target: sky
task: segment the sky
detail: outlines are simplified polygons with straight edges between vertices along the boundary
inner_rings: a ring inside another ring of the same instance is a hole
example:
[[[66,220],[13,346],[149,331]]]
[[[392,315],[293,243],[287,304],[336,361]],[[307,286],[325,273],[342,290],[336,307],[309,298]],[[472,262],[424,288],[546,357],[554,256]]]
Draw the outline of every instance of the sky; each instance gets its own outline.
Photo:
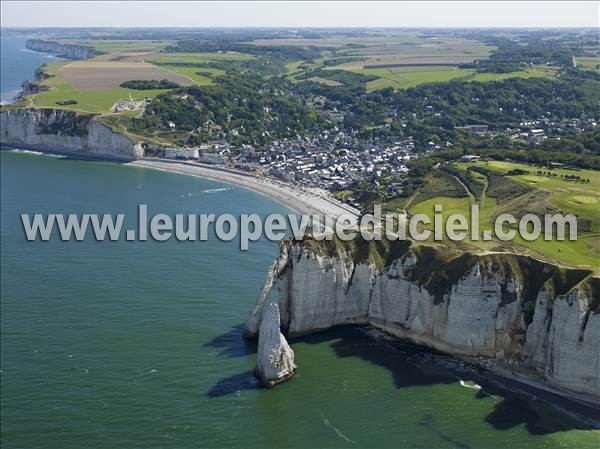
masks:
[[[243,1],[204,2],[184,1],[137,1],[99,2],[77,1],[66,2],[52,1],[13,1],[1,0],[1,27],[588,27],[600,27],[600,2],[549,2],[545,1],[503,2],[479,1],[453,2],[363,2],[329,1],[286,2],[272,1],[257,2]]]

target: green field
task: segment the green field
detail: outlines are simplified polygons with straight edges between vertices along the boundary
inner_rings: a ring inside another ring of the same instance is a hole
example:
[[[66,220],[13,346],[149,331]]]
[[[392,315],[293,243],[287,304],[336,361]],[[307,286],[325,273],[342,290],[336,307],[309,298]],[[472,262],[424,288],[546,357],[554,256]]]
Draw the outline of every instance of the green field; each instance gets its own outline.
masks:
[[[500,213],[509,213],[518,218],[527,213],[533,213],[540,216],[546,213],[576,214],[578,221],[578,239],[574,241],[545,240],[541,238],[531,241],[526,241],[520,237],[511,242],[505,242],[495,239],[488,241],[481,239],[474,241],[469,238],[461,242],[452,242],[445,238],[443,242],[451,246],[478,251],[510,251],[533,255],[570,266],[582,266],[600,269],[600,172],[591,170],[577,170],[562,168],[547,168],[509,162],[490,161],[473,163],[453,163],[454,167],[467,173],[473,174],[477,181],[482,181],[485,187],[479,197],[473,195],[462,183],[457,180],[451,196],[432,196],[425,193],[427,190],[448,192],[453,188],[446,184],[441,185],[439,179],[429,175],[424,188],[405,203],[410,214],[425,214],[430,217],[434,217],[434,205],[439,204],[443,206],[442,216],[444,220],[452,214],[459,213],[469,218],[471,205],[477,201],[480,208],[480,230],[493,230],[494,220]],[[517,195],[508,195],[500,200],[491,196],[520,184],[523,189]],[[491,179],[480,173],[467,172],[468,167],[479,167],[501,176],[494,178],[495,185],[491,185]],[[507,175],[507,173],[516,169],[527,171],[528,174]],[[576,182],[564,177],[580,176],[585,182]]]
[[[326,68],[347,70],[368,74],[376,74],[380,79],[372,81],[367,86],[370,91],[387,87],[404,88],[414,86],[424,82],[441,82],[471,74],[471,71],[462,71],[456,67],[460,64],[488,57],[495,47],[474,40],[452,35],[441,35],[433,39],[414,31],[381,31],[362,36],[330,36],[316,39],[288,38],[261,40],[254,41],[254,45],[314,47],[320,47],[323,56],[310,63],[296,61],[286,64],[290,80],[295,81],[295,75],[304,74],[308,71],[325,67],[327,60],[331,63]],[[378,67],[368,67],[372,65],[389,66],[384,68]],[[400,63],[405,67],[392,67]],[[442,64],[435,67],[431,64]]]
[[[49,87],[50,91],[39,93],[33,97],[33,104],[40,107],[50,107],[77,110],[85,112],[102,113],[108,113],[116,102],[127,99],[142,100],[146,98],[152,98],[167,91],[165,90],[139,90],[119,88],[79,91],[73,88],[61,74],[60,70],[73,61],[62,61],[46,65],[45,70],[51,77],[42,81],[40,84]],[[163,69],[186,76],[198,85],[207,85],[212,83],[211,76],[218,76],[224,74],[223,70],[207,67],[182,66],[165,63],[160,63],[156,64]],[[185,62],[198,63],[202,61],[207,61],[204,54],[190,60]],[[169,60],[179,62],[181,54],[174,58],[169,57],[159,58],[156,62]],[[66,105],[60,105],[56,102],[74,99],[78,104]],[[223,54],[214,54],[218,57]],[[242,55],[234,55],[237,57]]]
[[[192,80],[199,85],[207,85],[212,83],[211,77],[204,74],[215,76],[219,76],[224,74],[225,72],[221,70],[214,68],[180,66],[169,64],[161,64],[156,64],[162,68],[186,76]],[[198,73],[204,73],[203,75]]]
[[[297,75],[303,73],[303,69],[300,67],[304,64],[306,64],[305,61],[299,60],[300,61],[295,61],[285,64],[285,68],[287,72],[288,73],[287,78],[293,82],[297,82],[295,75]]]
[[[534,67],[521,71],[501,74],[485,73],[478,73],[473,69],[463,69],[456,67],[439,66],[427,67],[412,66],[407,67],[367,68],[352,68],[347,70],[366,75],[373,75],[380,78],[367,83],[367,87],[368,91],[372,91],[390,87],[397,89],[404,89],[427,83],[442,82],[449,81],[455,79],[464,79],[470,81],[478,81],[483,82],[500,80],[517,77],[525,78],[538,77],[553,77],[556,73],[556,69],[548,67]],[[342,66],[336,66],[331,68],[342,68]]]
[[[225,71],[211,67],[202,67],[202,65],[221,61],[242,61],[255,59],[252,55],[230,52],[200,53],[167,53],[153,54],[149,55],[145,58],[146,62],[152,63],[170,71],[181,74],[189,78],[199,85],[207,85],[212,83],[211,76],[204,75],[220,76],[224,75]],[[190,64],[189,66],[183,64]]]
[[[74,40],[66,39],[61,42],[91,46],[106,53],[88,61],[115,61],[115,64],[147,62],[165,70],[185,76],[198,85],[210,85],[214,77],[223,75],[225,71],[212,67],[202,67],[202,65],[223,61],[242,61],[254,59],[252,55],[233,52],[197,53],[162,53],[163,48],[174,42],[166,40],[122,40],[86,39]],[[27,101],[36,106],[69,109],[85,112],[100,113],[109,113],[116,102],[129,99],[140,100],[152,98],[167,90],[135,90],[116,87],[108,89],[104,87],[95,89],[93,83],[85,90],[77,90],[61,75],[61,69],[73,61],[63,61],[46,65],[45,71],[52,77],[39,82],[52,90],[40,93]],[[75,100],[77,104],[61,105],[56,102]]]
[[[506,173],[515,169],[528,170],[531,174],[511,176],[509,178],[527,186],[550,193],[552,203],[566,211],[574,213],[592,221],[592,232],[600,232],[600,172],[592,170],[559,168],[548,169],[544,167],[539,167],[509,162],[491,161],[470,164],[474,166],[485,166],[502,173]],[[564,180],[564,176],[578,176],[591,182],[582,184]],[[544,175],[532,174],[537,171],[549,172],[556,176],[549,177]]]
[[[187,63],[192,64],[203,64],[216,61],[242,61],[255,59],[254,56],[247,54],[231,52],[219,52],[209,53],[195,52],[193,53],[159,53],[148,55],[147,60],[149,62],[159,64]]]
[[[164,90],[147,90],[143,91],[130,89],[119,88],[106,90],[84,91],[77,91],[59,74],[59,70],[65,65],[70,63],[70,61],[63,61],[46,65],[46,72],[52,76],[43,81],[42,85],[50,87],[52,90],[35,95],[33,102],[36,106],[69,109],[87,112],[100,113],[110,112],[111,108],[117,101],[128,99],[130,94],[134,100],[142,100],[148,97],[153,97],[166,91]],[[56,101],[63,101],[66,100],[75,100],[78,104],[62,106],[58,105]]]
[[[401,68],[352,69],[352,71],[366,75],[374,75],[380,78],[367,83],[367,90],[372,91],[384,88],[391,87],[398,89],[404,89],[426,83],[443,82],[458,78],[462,78],[472,74],[473,70],[443,67],[442,68],[405,67]]]
[[[535,66],[524,70],[514,72],[498,74],[492,73],[476,73],[468,80],[482,82],[493,81],[497,81],[516,77],[521,78],[537,78],[541,77],[546,78],[551,78],[556,77],[557,69],[553,67],[539,66]]]
[[[594,57],[580,56],[576,58],[576,62],[579,67],[583,69],[590,70],[594,70],[600,72],[600,57]]]
[[[440,35],[433,39],[414,31],[381,31],[362,36],[333,35],[320,38],[287,38],[254,40],[254,45],[283,46],[294,46],[303,47],[312,46],[331,51],[334,58],[361,58],[365,61],[361,63],[349,62],[345,68],[358,68],[365,64],[388,64],[409,62],[422,63],[440,62],[457,64],[487,57],[495,47],[471,39],[449,35]]]

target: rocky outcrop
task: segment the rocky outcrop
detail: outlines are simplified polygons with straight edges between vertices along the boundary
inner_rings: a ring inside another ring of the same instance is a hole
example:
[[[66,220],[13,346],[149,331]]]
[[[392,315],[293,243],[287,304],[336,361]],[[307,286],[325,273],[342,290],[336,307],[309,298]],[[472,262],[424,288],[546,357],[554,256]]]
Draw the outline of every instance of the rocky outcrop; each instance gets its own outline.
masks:
[[[33,82],[26,80],[21,85],[21,90],[18,97],[19,98],[44,92],[49,90],[49,87]]]
[[[270,294],[276,277],[279,276],[288,261],[288,254],[287,247],[283,246],[279,255],[269,269],[258,299],[256,306],[250,314],[245,325],[245,337],[252,337],[257,335],[259,325],[259,321],[262,316],[263,309]]]
[[[83,59],[87,59],[104,53],[91,47],[74,44],[66,44],[55,41],[51,41],[39,39],[30,39],[26,41],[26,48],[35,51],[55,54],[59,57],[67,59],[74,59],[78,60]]]
[[[8,109],[0,112],[0,143],[25,149],[33,149],[41,151],[50,151],[126,160],[133,160],[143,156],[143,148],[125,136],[96,121],[93,115],[76,113],[71,111],[52,109]]]
[[[280,330],[280,317],[278,305],[271,303],[264,306],[262,313],[262,317],[259,332],[256,373],[257,376],[267,388],[271,387],[292,377],[296,371],[296,366],[294,360],[294,354]]]
[[[590,270],[565,269],[527,257],[511,254],[495,254],[480,256],[452,251],[439,246],[412,245],[407,242],[352,242],[346,246],[337,242],[304,241],[297,243],[285,242],[277,272],[272,273],[273,287],[278,289],[282,328],[292,337],[346,324],[372,325],[396,336],[455,355],[473,358],[478,363],[506,372],[514,372],[556,387],[600,399],[600,277]],[[246,322],[245,335],[256,335],[261,306],[260,301]],[[263,304],[268,293],[262,293]]]

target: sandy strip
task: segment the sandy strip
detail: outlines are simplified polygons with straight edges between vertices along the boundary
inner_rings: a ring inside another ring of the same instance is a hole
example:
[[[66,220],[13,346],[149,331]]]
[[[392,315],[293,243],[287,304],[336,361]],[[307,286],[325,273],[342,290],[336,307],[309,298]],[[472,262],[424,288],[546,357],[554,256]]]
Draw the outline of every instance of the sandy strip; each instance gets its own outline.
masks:
[[[324,214],[336,219],[343,214],[350,214],[357,218],[359,214],[358,210],[336,200],[289,184],[268,178],[260,177],[244,172],[194,162],[172,161],[153,159],[141,159],[126,164],[141,167],[162,170],[207,178],[237,185],[255,191],[271,198],[302,214],[313,215]]]

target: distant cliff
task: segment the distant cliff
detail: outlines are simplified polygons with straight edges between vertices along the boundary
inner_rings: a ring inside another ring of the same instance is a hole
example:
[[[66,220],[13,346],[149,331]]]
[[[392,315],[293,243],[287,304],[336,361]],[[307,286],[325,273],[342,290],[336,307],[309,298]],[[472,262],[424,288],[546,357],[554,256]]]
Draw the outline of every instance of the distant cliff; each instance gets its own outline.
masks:
[[[562,268],[524,256],[507,254],[476,255],[452,251],[439,246],[412,245],[408,242],[355,242],[345,243],[305,241],[296,243],[286,242],[272,267],[256,307],[246,322],[245,336],[255,336],[259,328],[262,309],[272,288],[278,289],[282,328],[292,337],[346,324],[371,325],[399,337],[455,355],[471,357],[480,364],[502,372],[514,372],[550,385],[598,399],[600,395],[600,279],[597,273],[586,270]]]
[[[127,137],[112,130],[108,127],[96,121],[93,115],[87,114],[80,114],[70,111],[51,109],[8,109],[0,112],[0,143],[21,148],[68,153],[78,153],[93,156],[113,158],[125,160],[137,159],[143,155],[143,148]]]
[[[38,39],[30,39],[26,41],[26,48],[36,51],[50,53],[57,55],[59,57],[69,59],[87,59],[103,53],[89,46],[73,44],[65,44],[55,41],[50,41]]]

